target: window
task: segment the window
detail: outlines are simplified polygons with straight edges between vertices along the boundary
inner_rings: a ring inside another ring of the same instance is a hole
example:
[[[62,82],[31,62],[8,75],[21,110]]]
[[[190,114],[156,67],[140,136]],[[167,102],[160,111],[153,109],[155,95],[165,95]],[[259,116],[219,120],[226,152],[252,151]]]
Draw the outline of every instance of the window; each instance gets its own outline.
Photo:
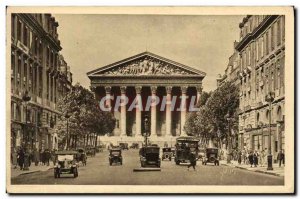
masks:
[[[17,27],[17,39],[21,41],[21,33],[22,25],[21,21],[18,20]]]
[[[271,28],[271,50],[274,50],[275,43],[274,40],[275,34],[274,36],[275,32],[274,30],[275,28],[275,24],[273,24]]]
[[[277,22],[277,45],[280,45],[281,43],[281,22],[280,18]]]
[[[264,37],[261,37],[261,47],[260,45],[261,49],[261,59],[264,55]]]
[[[265,37],[266,38],[265,41],[265,52],[267,56],[269,52],[269,31],[267,31]]]
[[[28,30],[26,26],[24,26],[23,35],[23,43],[26,47],[28,43],[28,41],[27,43],[28,37]]]
[[[251,65],[251,48],[249,46],[248,53],[248,65]]]
[[[15,27],[15,16],[16,15],[12,14],[11,21],[11,36],[14,37]]]
[[[285,16],[282,16],[282,30],[281,28],[282,32],[282,40],[285,41]]]
[[[258,62],[259,58],[259,40],[256,40],[256,59]]]

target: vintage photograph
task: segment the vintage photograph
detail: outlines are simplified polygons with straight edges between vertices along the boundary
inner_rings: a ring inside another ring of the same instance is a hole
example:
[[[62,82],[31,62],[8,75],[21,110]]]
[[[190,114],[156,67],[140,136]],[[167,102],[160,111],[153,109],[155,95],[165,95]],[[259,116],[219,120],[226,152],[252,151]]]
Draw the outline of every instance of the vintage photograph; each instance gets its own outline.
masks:
[[[9,193],[294,193],[294,15],[292,7],[221,7],[217,8],[207,7],[127,7],[98,7],[81,9],[73,7],[7,7],[7,134],[7,189]]]

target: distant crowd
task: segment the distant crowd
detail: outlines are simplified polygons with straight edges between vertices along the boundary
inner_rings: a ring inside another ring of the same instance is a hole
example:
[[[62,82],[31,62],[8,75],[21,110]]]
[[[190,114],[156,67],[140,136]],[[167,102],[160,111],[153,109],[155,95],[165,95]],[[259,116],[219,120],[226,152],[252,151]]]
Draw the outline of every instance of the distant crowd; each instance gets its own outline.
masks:
[[[250,167],[255,167],[259,166],[263,167],[263,166],[267,165],[267,155],[268,157],[267,149],[264,149],[260,151],[254,150],[244,149],[242,150],[233,150],[230,154],[233,160],[238,162],[238,164],[250,165]],[[277,156],[277,160],[280,168],[282,166],[280,165],[285,165],[285,155],[283,150],[280,150]],[[221,160],[225,160],[226,159],[226,155],[222,149],[220,153],[220,158]],[[276,158],[276,157],[273,157],[273,159]]]
[[[34,150],[23,148],[25,147],[20,147],[16,148],[13,148],[11,154],[11,161],[14,169],[18,168],[19,166],[20,170],[24,170],[26,163],[29,168],[32,165],[38,166],[39,165],[45,166],[49,166],[51,161],[55,164],[55,150],[51,150],[45,149],[46,150],[39,149],[41,150],[33,149]]]

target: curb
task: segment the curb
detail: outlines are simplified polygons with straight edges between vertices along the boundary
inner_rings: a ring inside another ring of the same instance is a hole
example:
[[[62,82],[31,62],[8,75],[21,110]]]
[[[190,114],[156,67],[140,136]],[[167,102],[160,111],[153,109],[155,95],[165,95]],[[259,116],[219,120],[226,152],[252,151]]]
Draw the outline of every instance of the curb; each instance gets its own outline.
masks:
[[[244,167],[237,166],[233,165],[229,165],[224,163],[221,163],[221,165],[226,166],[232,167],[236,168],[250,171],[260,173],[271,175],[280,177],[284,177],[284,174],[283,176],[277,173],[270,172],[266,171],[258,170],[250,170]]]
[[[23,173],[18,174],[20,175],[14,176],[17,177],[23,175],[25,175],[39,172],[47,171],[52,169],[54,168],[49,168],[45,170],[40,170],[30,171]]]

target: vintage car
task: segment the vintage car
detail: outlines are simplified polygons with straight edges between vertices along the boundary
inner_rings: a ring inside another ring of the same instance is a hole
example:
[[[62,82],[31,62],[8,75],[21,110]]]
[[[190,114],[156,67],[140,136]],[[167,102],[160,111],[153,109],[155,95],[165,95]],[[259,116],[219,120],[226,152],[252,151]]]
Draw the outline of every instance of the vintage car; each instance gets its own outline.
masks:
[[[176,164],[177,165],[179,165],[181,163],[186,163],[190,161],[190,154],[193,153],[198,157],[198,147],[199,139],[195,137],[189,136],[181,136],[176,139],[176,143],[175,148],[176,148],[175,152],[175,156],[174,160]]]
[[[165,160],[166,159],[170,161],[172,160],[173,153],[172,152],[171,147],[166,147],[162,148],[162,160]]]
[[[206,148],[205,155],[202,159],[202,164],[205,165],[208,163],[213,163],[215,165],[219,166],[219,157],[218,150],[219,152],[218,148]]]
[[[119,143],[119,147],[123,150],[126,150],[124,149],[128,150],[129,148],[128,147],[128,143]]]
[[[86,150],[86,154],[87,156],[91,156],[91,157],[95,156],[96,152],[96,151],[95,147],[87,147]]]
[[[141,167],[147,167],[151,166],[160,167],[161,163],[159,155],[160,150],[161,149],[157,146],[149,145],[151,146],[145,146],[141,148],[139,152],[141,164]]]
[[[109,165],[112,165],[114,162],[114,164],[118,164],[118,162],[121,166],[123,162],[123,161],[121,149],[119,148],[112,148],[111,150],[110,148],[109,157]]]
[[[86,166],[87,162],[87,156],[85,150],[82,148],[78,148],[77,151],[78,152],[77,157],[77,162],[81,162],[83,166]]]
[[[132,149],[138,149],[139,147],[139,143],[131,143],[133,144],[129,147]]]
[[[78,177],[78,165],[76,159],[78,152],[76,151],[58,151],[55,153],[56,163],[54,166],[54,177],[56,178],[60,178],[61,174],[71,174],[75,177],[74,178]]]

